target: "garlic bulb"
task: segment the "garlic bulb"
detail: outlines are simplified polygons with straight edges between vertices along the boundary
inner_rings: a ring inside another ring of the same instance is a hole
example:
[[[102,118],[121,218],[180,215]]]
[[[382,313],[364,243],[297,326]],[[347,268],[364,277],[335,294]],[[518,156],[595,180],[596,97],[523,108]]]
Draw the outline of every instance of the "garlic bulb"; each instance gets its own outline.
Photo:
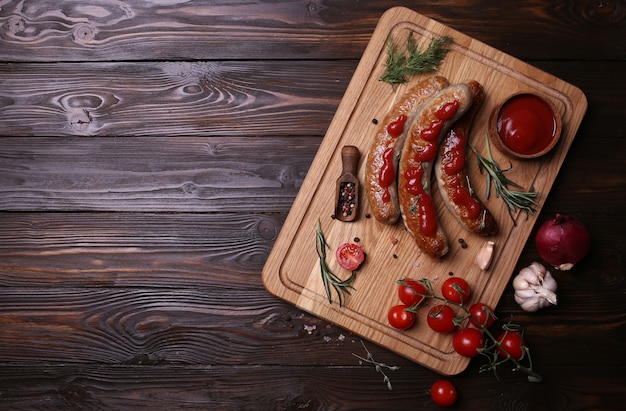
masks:
[[[534,261],[530,266],[523,268],[513,280],[513,287],[515,290],[515,300],[525,311],[534,312],[551,304],[556,306],[557,302],[557,297],[555,293],[557,289],[557,284],[550,272],[546,270],[544,266]]]

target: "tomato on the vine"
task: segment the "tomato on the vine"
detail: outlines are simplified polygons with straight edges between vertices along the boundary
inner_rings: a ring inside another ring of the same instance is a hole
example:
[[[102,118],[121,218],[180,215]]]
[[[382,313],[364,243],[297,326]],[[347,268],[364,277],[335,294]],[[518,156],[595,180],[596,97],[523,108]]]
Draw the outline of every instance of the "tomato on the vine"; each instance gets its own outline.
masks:
[[[336,254],[337,261],[340,266],[345,269],[351,271],[357,270],[363,262],[365,258],[365,255],[362,249],[357,244],[351,243],[344,243],[337,249]]]
[[[412,306],[421,303],[425,297],[424,297],[428,292],[426,286],[421,282],[411,279],[403,279],[401,284],[399,285],[398,292],[399,299],[407,306]]]
[[[442,285],[442,296],[447,300],[456,303],[462,303],[469,300],[471,294],[471,290],[469,285],[464,279],[457,277],[451,277],[444,281]]]
[[[456,327],[454,322],[455,316],[454,310],[450,306],[446,305],[436,305],[430,309],[427,315],[427,323],[431,329],[437,332],[442,333],[449,333],[453,331]]]
[[[512,330],[505,330],[498,336],[497,340],[500,344],[497,348],[500,355],[505,358],[511,357],[517,360],[521,359],[524,354],[524,341],[522,335],[518,331]]]
[[[475,357],[479,354],[478,350],[483,348],[485,344],[485,340],[482,333],[476,329],[472,328],[463,328],[455,333],[453,337],[453,349],[459,354],[465,357]]]
[[[414,312],[407,311],[407,306],[403,304],[392,306],[388,313],[388,320],[391,326],[395,328],[404,330],[410,328],[414,324],[416,320],[416,316]]]
[[[495,315],[494,317],[493,310],[487,305],[481,302],[473,304],[469,307],[470,318],[470,322],[474,327],[479,328],[482,326],[486,328],[490,328],[493,324],[495,320]]]
[[[438,405],[442,407],[448,407],[454,404],[457,400],[457,396],[458,396],[456,388],[453,383],[446,379],[442,379],[435,382],[431,387],[430,394],[433,401]]]

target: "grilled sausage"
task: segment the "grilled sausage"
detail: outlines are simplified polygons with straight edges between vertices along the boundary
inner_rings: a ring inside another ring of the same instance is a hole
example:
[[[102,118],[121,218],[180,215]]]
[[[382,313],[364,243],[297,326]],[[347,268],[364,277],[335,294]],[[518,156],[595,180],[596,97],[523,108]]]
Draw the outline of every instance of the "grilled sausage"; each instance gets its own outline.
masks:
[[[472,93],[472,106],[452,127],[446,135],[439,147],[439,154],[435,163],[435,177],[442,197],[447,208],[465,229],[477,234],[485,236],[496,234],[498,230],[497,222],[491,213],[475,194],[471,187],[466,166],[467,141],[471,125],[485,98],[484,90],[481,84],[475,81],[471,81],[467,83]]]
[[[468,110],[472,102],[472,94],[469,87],[465,84],[455,84],[436,93],[420,107],[411,126],[410,125],[400,159],[398,177],[398,193],[401,212],[406,228],[413,236],[420,250],[429,255],[436,258],[443,257],[449,250],[447,239],[437,219],[436,209],[431,197],[431,180],[433,164],[437,155],[438,144],[451,126],[456,121]]]
[[[400,212],[397,190],[397,173],[398,161],[407,133],[408,127],[412,122],[420,105],[436,92],[448,86],[448,81],[443,76],[433,76],[410,88],[388,113],[379,126],[371,148],[367,156],[365,182],[365,188],[372,215],[379,221],[386,224],[394,224],[399,220]]]

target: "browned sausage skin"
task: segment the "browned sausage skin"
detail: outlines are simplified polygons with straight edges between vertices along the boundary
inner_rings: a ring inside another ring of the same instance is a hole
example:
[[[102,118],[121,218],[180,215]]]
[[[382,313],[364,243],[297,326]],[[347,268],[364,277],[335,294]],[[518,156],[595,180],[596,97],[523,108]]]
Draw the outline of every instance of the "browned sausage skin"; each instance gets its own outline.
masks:
[[[486,207],[475,194],[471,187],[466,166],[467,142],[471,125],[485,98],[485,93],[481,84],[475,81],[471,81],[467,83],[472,93],[473,99],[472,107],[454,124],[441,143],[439,149],[439,153],[435,166],[435,175],[441,195],[447,208],[465,229],[477,234],[486,236],[495,234],[499,231],[496,220]]]
[[[371,148],[367,156],[365,182],[365,188],[372,215],[379,221],[386,224],[394,224],[399,220],[400,210],[397,189],[397,173],[399,157],[402,150],[409,126],[415,117],[417,109],[430,97],[436,92],[448,86],[447,78],[435,76],[427,79],[410,88],[393,107],[388,113],[379,126]]]
[[[472,103],[472,94],[470,88],[465,84],[455,84],[437,92],[420,107],[408,132],[400,159],[398,173],[398,193],[401,212],[406,228],[413,236],[421,251],[435,258],[443,257],[449,250],[447,239],[437,219],[436,209],[433,203],[431,193],[431,184],[432,170],[437,154],[438,144],[454,122],[458,120],[468,109]]]

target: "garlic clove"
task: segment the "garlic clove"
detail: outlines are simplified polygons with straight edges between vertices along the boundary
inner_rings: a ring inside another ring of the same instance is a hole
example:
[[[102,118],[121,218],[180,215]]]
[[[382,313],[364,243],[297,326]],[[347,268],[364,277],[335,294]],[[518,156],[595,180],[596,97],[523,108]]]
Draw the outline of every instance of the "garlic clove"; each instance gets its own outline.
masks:
[[[553,305],[557,305],[557,298],[556,293],[544,287],[539,287],[536,291],[544,300]]]
[[[534,312],[538,311],[541,307],[539,301],[535,299],[527,299],[525,300],[520,301],[522,302],[518,302],[522,309],[528,312]]]
[[[483,270],[487,270],[489,267],[493,259],[495,243],[494,241],[486,241],[481,248],[475,257],[475,261],[478,266]]]

